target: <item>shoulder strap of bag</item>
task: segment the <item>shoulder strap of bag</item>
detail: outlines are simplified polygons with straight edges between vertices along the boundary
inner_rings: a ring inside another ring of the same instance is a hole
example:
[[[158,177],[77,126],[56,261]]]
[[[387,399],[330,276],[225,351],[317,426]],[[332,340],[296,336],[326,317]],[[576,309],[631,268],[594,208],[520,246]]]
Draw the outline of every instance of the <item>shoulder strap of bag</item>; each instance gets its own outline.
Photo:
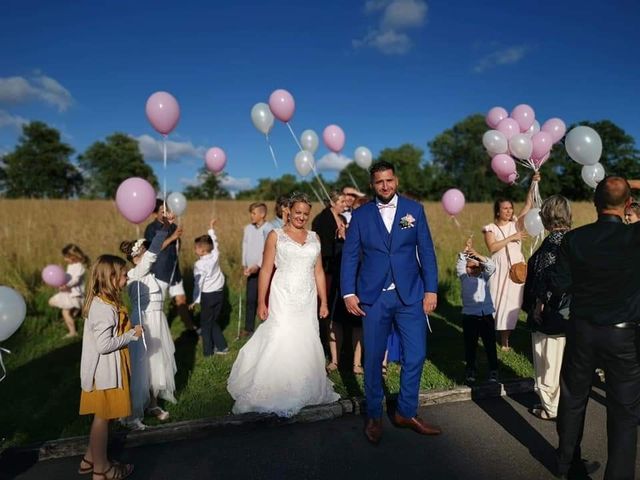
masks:
[[[512,264],[510,257],[509,248],[508,242],[505,246],[506,254],[508,262],[509,268],[511,268]],[[504,239],[506,240],[507,238],[505,234],[501,228],[495,222],[496,227],[499,229],[502,234]]]

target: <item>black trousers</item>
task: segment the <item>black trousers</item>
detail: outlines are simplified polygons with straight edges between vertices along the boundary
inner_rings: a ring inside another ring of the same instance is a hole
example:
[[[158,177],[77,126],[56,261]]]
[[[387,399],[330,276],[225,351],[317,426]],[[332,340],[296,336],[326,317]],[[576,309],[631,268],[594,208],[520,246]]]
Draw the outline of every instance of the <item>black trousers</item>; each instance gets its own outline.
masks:
[[[223,350],[227,348],[227,344],[218,322],[223,306],[223,291],[217,291],[215,292],[203,292],[201,295],[201,312],[200,316],[201,322],[201,334],[203,341],[203,352],[205,356],[213,355],[216,350]]]
[[[478,339],[481,337],[487,357],[490,370],[498,370],[498,363],[496,350],[495,331],[495,323],[493,315],[486,315],[480,316],[463,314],[463,332],[465,347],[465,360],[467,369],[476,369],[476,354]]]
[[[586,410],[596,366],[602,366],[605,372],[606,390],[608,457],[604,480],[633,479],[635,474],[637,431],[640,414],[640,364],[638,360],[637,328],[618,328],[610,326],[597,326],[588,322],[573,319],[568,323],[567,338],[560,378],[560,398],[557,425],[559,438],[558,457],[558,473],[567,473],[571,467],[577,465],[581,457],[580,445],[582,439]]]
[[[249,332],[253,332],[255,328],[255,320],[257,311],[258,297],[258,281],[259,271],[247,277],[246,296],[246,305],[245,330]]]

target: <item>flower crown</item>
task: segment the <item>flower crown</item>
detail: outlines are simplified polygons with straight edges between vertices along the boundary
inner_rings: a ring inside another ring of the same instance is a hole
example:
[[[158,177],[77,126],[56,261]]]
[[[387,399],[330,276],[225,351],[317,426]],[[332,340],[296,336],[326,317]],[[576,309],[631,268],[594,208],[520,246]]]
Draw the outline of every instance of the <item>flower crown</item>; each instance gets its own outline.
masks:
[[[145,240],[144,238],[140,238],[135,242],[131,249],[131,257],[134,257],[138,256],[141,252],[141,248],[144,246]]]

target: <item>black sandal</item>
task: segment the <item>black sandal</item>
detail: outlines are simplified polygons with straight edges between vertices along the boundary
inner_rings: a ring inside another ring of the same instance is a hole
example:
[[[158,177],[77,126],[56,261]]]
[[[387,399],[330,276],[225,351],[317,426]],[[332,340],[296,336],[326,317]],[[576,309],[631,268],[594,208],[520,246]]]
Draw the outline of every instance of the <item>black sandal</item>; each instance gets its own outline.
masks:
[[[93,472],[94,466],[94,464],[86,459],[87,458],[83,457],[80,463],[80,465],[78,469],[78,474],[83,475],[89,474]],[[90,466],[88,467],[83,467],[82,464],[85,463]]]
[[[101,473],[94,470],[93,474],[101,477],[107,480],[123,480],[129,477],[133,473],[134,467],[132,464],[121,464],[113,462],[110,466],[106,471]],[[109,472],[114,472],[109,476],[108,477]]]

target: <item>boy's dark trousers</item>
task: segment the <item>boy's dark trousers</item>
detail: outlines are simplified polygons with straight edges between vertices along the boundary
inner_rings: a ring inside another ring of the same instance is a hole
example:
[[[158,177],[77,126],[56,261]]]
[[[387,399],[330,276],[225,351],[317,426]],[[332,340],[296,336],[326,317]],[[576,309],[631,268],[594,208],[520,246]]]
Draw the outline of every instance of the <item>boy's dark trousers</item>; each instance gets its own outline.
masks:
[[[255,328],[255,319],[257,311],[258,297],[258,281],[259,271],[247,277],[246,296],[246,306],[245,329],[248,333],[253,333]]]
[[[213,355],[215,351],[225,350],[228,347],[218,322],[223,306],[223,291],[216,291],[214,292],[205,292],[201,293],[201,312],[200,316],[201,322],[201,333],[203,341],[203,352],[205,356]]]
[[[483,345],[487,356],[490,370],[497,370],[498,366],[495,335],[495,323],[493,315],[469,315],[463,314],[463,331],[465,347],[465,360],[467,369],[475,369],[476,365],[475,361],[478,339],[482,338]]]

